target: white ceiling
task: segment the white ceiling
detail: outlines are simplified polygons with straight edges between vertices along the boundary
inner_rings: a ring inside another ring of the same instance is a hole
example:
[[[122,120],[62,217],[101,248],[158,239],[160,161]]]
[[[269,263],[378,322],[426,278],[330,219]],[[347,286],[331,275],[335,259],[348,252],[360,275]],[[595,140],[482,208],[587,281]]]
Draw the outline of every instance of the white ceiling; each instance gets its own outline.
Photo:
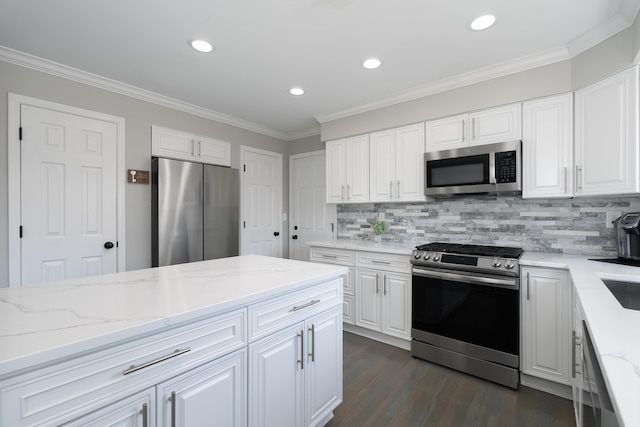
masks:
[[[463,83],[466,77],[493,69],[512,70],[568,59],[632,24],[640,6],[640,0],[180,0],[117,0],[103,1],[71,0],[0,0],[0,59],[15,58],[23,53],[64,66],[68,73],[86,72],[124,84],[121,89],[162,95],[157,99],[173,99],[211,113],[224,121],[287,140],[318,133],[317,123],[428,94],[453,77]],[[466,29],[474,17],[489,12],[497,15],[497,25],[480,33]],[[193,51],[187,44],[192,38],[204,38],[215,44],[215,51],[207,55]],[[378,70],[365,70],[360,63],[371,56],[380,58],[384,63]],[[306,94],[296,98],[287,93],[292,86],[304,87]]]

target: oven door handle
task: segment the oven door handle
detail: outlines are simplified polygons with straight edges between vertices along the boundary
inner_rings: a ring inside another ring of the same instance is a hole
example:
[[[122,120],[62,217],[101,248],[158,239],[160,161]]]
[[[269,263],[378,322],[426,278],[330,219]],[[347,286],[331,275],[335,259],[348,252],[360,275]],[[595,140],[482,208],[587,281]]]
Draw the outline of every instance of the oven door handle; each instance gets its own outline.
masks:
[[[503,287],[507,287],[517,289],[517,280],[509,278],[504,279],[492,277],[484,277],[472,276],[464,274],[436,271],[420,269],[415,267],[412,270],[413,275],[438,279],[442,279],[473,284],[488,285],[495,285]]]

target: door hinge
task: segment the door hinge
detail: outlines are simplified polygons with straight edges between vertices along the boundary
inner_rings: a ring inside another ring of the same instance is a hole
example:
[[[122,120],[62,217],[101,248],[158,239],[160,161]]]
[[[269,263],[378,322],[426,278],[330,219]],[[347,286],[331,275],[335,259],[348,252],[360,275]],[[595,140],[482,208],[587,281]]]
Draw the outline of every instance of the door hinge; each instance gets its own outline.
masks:
[[[19,226],[19,237],[22,238],[23,238],[23,226]]]
[[[22,127],[19,127],[19,140],[22,141]]]

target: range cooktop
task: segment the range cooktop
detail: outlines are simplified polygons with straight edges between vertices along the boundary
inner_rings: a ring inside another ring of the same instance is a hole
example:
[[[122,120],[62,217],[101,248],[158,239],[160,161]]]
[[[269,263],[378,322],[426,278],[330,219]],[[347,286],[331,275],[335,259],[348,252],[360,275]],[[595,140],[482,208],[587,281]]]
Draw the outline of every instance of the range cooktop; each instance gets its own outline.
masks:
[[[421,251],[439,252],[466,255],[470,255],[490,257],[511,258],[516,259],[520,257],[524,251],[522,248],[512,247],[495,246],[468,244],[444,243],[438,242],[434,242],[418,246],[415,248]]]

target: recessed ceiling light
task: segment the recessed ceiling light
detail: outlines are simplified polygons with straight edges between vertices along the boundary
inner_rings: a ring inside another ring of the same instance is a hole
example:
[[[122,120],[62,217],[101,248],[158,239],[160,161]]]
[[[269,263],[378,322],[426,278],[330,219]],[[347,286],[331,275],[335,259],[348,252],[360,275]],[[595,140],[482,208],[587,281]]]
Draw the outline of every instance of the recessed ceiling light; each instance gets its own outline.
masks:
[[[477,18],[471,23],[470,28],[477,31],[483,30],[488,28],[492,26],[496,21],[496,17],[492,15],[484,15]]]
[[[367,69],[374,69],[378,68],[381,64],[381,62],[379,59],[373,58],[369,58],[371,59],[368,59],[363,62],[363,67]]]
[[[291,95],[299,96],[304,94],[304,90],[300,88],[293,88],[289,91]]]
[[[196,50],[203,53],[207,53],[212,52],[213,48],[212,44],[204,40],[195,39],[197,40],[192,40],[190,44]]]

